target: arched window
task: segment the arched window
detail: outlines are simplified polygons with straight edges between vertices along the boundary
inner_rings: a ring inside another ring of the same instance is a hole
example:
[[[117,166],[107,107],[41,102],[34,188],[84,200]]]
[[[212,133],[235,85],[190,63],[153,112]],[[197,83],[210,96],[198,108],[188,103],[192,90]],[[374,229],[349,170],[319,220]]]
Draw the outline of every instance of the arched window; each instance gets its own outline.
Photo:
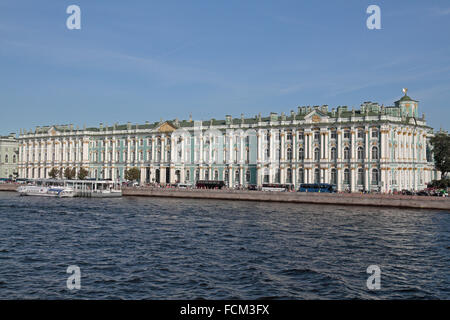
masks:
[[[334,147],[332,148],[331,149],[331,160],[335,160],[337,159],[337,155],[336,148]]]
[[[333,184],[337,184],[337,174],[336,169],[331,169],[331,175],[330,179],[331,177],[330,181],[331,179],[330,183]]]
[[[186,171],[186,175],[185,179],[186,181],[190,181],[190,171],[188,168]]]
[[[225,171],[224,178],[225,182],[228,182],[229,180],[229,172],[226,168]]]
[[[219,175],[218,170],[215,170],[214,173],[214,180],[217,180],[215,181],[219,180]]]
[[[208,180],[209,180],[209,170],[207,169],[206,168],[204,176],[206,177],[203,179]]]
[[[357,152],[358,161],[359,160],[363,160],[364,158],[364,149],[362,147],[358,147]]]
[[[16,163],[16,155],[13,155],[13,163]]]
[[[318,161],[320,157],[320,152],[319,148],[315,148],[314,151],[314,160]]]
[[[349,160],[350,158],[350,151],[349,147],[345,147],[344,150],[344,160]]]
[[[316,168],[314,171],[314,183],[320,183],[320,170]]]
[[[246,173],[245,177],[246,183],[249,183],[250,181],[251,176],[250,171],[251,170],[247,170]]]
[[[200,180],[200,172],[197,168],[197,170],[195,170],[195,179],[196,181]]]
[[[363,185],[364,183],[364,170],[361,168],[358,169],[357,184],[359,185]]]
[[[5,163],[8,163],[9,157],[8,159],[8,155],[5,155]]]
[[[349,169],[345,169],[344,172],[344,184],[350,184],[350,171]]]
[[[378,151],[378,147],[374,146],[373,148],[372,146],[372,158],[373,160],[377,160],[378,158],[379,153]]]
[[[379,183],[379,173],[378,169],[373,169],[372,171],[372,175],[371,184],[374,185],[378,185]]]
[[[304,150],[303,148],[299,148],[299,152],[298,157],[299,160],[304,160]]]
[[[289,148],[287,150],[287,161],[291,161],[292,159],[292,150],[293,149]]]
[[[289,167],[287,170],[286,179],[286,183],[290,183],[288,184],[292,183],[292,171]]]
[[[298,183],[304,183],[304,171],[303,169],[299,169],[298,174]]]
[[[241,171],[237,170],[235,172],[235,182],[236,184],[240,184],[240,172]]]

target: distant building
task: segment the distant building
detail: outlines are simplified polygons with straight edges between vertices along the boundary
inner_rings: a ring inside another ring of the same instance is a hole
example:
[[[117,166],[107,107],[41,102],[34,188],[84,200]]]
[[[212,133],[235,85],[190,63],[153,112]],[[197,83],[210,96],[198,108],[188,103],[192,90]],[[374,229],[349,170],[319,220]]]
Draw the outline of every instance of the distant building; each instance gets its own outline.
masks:
[[[8,136],[0,136],[0,178],[16,178],[18,175],[18,165],[19,155],[18,140],[15,138],[15,134],[11,134]]]
[[[19,138],[20,155],[19,170],[20,178],[46,178],[51,168],[83,167],[88,170],[91,178],[123,180],[125,170],[137,166],[141,171],[141,183],[155,183],[195,182],[199,180],[222,180],[230,187],[241,185],[272,183],[292,184],[297,187],[302,183],[331,183],[337,185],[338,190],[387,192],[404,189],[417,190],[425,188],[427,183],[439,177],[434,168],[429,140],[433,135],[433,129],[426,125],[425,118],[418,115],[418,103],[406,94],[392,106],[387,107],[371,102],[364,102],[358,110],[350,110],[345,105],[329,110],[328,106],[301,107],[287,115],[272,113],[267,117],[256,116],[252,118],[226,116],[225,120],[212,119],[208,121],[177,120],[153,123],[116,125],[109,126],[101,124],[98,128],[73,129],[73,125],[39,127],[32,131],[21,131]]]

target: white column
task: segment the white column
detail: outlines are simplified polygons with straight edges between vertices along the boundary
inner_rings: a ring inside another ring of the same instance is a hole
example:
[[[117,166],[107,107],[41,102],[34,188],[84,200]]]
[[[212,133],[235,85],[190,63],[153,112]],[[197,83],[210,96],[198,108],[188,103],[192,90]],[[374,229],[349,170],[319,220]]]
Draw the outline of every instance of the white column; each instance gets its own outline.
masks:
[[[337,136],[336,134],[337,142],[337,156],[338,162],[341,162],[343,157],[342,158],[343,151],[343,147],[342,143],[343,137],[343,132],[341,128],[337,129]]]
[[[351,134],[351,161],[355,161],[356,157],[356,144],[355,133],[355,129],[353,126],[350,130]]]
[[[365,162],[367,162],[369,158],[369,143],[370,127],[369,129],[367,125],[365,128],[365,157]],[[366,189],[367,191],[367,188]]]
[[[166,162],[166,137],[163,133],[163,135],[161,135],[161,159],[160,163],[162,163]],[[164,176],[165,178],[165,174],[164,172]],[[159,171],[162,172],[163,170]],[[164,182],[165,184],[165,179]],[[161,176],[162,178],[162,175]]]

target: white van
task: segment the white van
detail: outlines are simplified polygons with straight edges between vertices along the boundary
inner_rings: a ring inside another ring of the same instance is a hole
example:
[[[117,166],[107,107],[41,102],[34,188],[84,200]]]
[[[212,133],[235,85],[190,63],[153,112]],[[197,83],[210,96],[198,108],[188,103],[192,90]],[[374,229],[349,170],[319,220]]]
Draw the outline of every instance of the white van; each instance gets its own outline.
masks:
[[[192,184],[184,183],[179,183],[175,186],[178,188],[183,189],[187,189],[192,188],[193,185]]]

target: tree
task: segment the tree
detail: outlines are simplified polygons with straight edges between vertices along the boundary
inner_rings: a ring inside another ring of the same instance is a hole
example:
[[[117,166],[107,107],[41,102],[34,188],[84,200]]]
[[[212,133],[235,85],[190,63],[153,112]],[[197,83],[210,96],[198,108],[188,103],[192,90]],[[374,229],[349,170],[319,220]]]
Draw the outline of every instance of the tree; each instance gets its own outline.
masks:
[[[87,177],[89,173],[86,169],[82,168],[80,168],[78,174],[78,178],[79,180],[83,180]]]
[[[59,176],[60,172],[59,169],[58,169],[54,167],[54,168],[51,169],[49,173],[49,177],[53,179],[55,179]]]
[[[435,166],[441,173],[443,178],[445,177],[448,172],[450,172],[450,137],[447,133],[439,132],[430,140],[433,148],[433,151]]]
[[[125,171],[125,179],[129,181],[136,181],[140,179],[140,171],[138,168],[134,167]]]
[[[76,172],[75,168],[66,168],[64,171],[64,175],[66,179],[71,180],[76,176]]]

